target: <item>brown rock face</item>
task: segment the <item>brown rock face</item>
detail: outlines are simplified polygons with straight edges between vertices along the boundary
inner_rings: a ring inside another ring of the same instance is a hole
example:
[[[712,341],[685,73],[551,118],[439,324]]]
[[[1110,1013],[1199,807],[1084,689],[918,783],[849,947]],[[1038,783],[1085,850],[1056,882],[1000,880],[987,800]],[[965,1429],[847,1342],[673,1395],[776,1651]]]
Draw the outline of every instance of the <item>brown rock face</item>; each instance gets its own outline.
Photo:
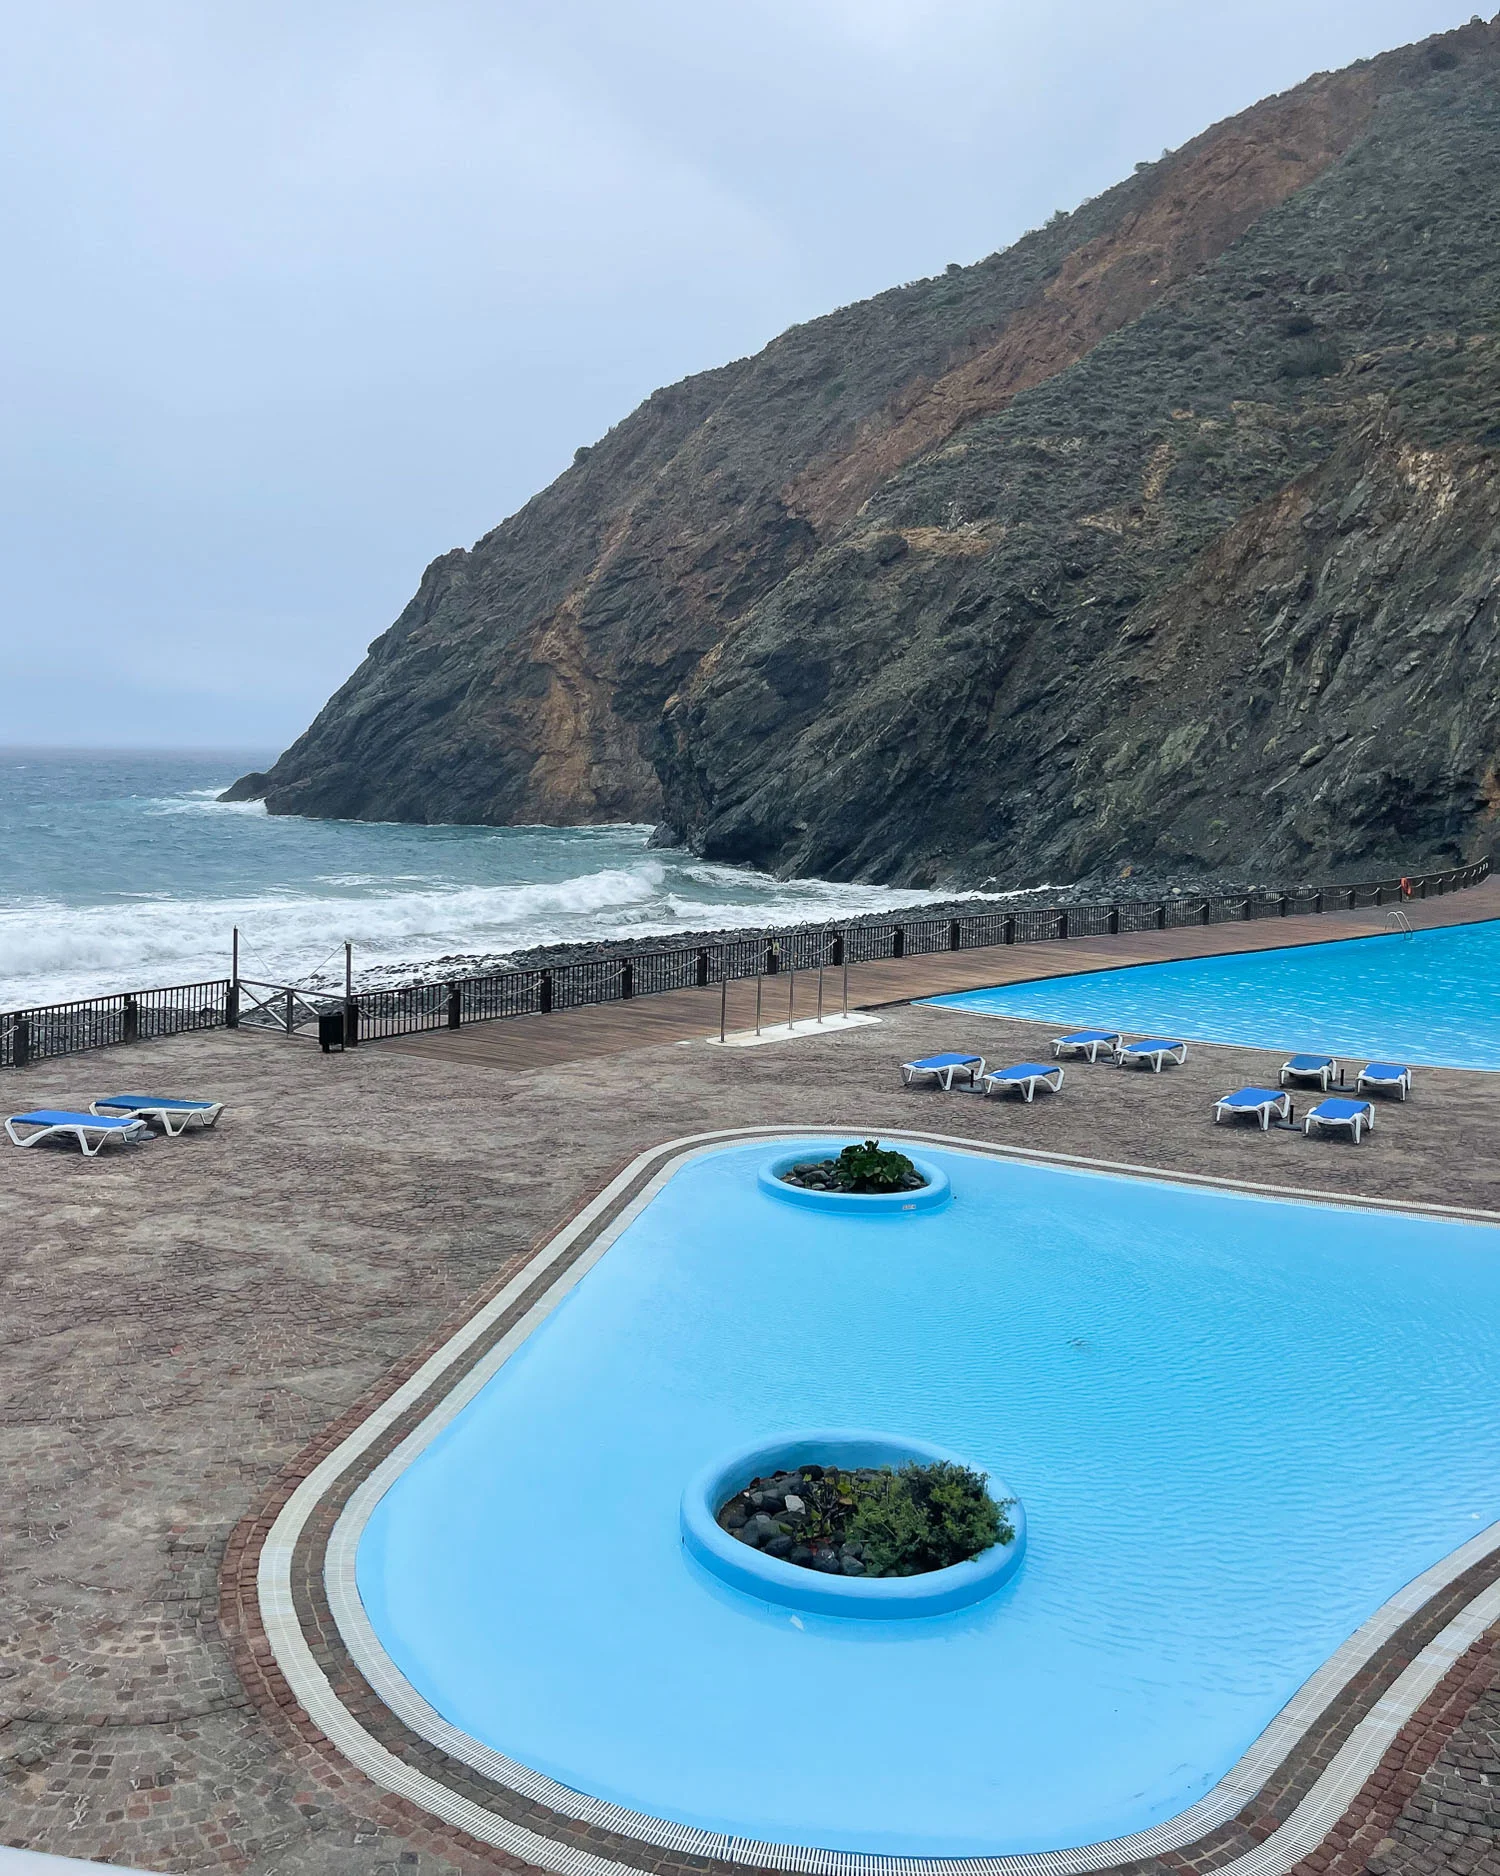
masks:
[[[657,393],[553,485],[480,543],[434,562],[409,608],[271,773],[235,785],[278,812],[493,823],[667,818],[703,853],[789,870],[924,883],[1089,874],[1128,862],[1322,867],[1467,854],[1486,839],[1496,788],[1494,455],[1500,440],[1500,23],[1469,27],[1269,99],[1000,255],[795,328],[756,356]],[[1327,520],[1334,489],[1366,519]]]

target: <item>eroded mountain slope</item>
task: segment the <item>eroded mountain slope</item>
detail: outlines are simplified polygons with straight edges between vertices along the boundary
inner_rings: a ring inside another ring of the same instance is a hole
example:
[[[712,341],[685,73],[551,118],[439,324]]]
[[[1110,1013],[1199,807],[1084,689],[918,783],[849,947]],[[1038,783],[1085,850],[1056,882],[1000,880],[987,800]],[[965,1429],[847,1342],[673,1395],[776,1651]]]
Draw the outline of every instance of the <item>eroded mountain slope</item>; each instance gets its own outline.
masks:
[[[434,562],[409,609],[272,772],[241,785],[276,811],[437,820],[665,818],[706,854],[793,870],[924,882],[1076,875],[1144,862],[1239,867],[1448,856],[1484,842],[1494,804],[1495,465],[1500,423],[1500,27],[1474,26],[1270,99],[1000,256],[796,328],[757,356],[658,393],[555,484],[475,547]]]

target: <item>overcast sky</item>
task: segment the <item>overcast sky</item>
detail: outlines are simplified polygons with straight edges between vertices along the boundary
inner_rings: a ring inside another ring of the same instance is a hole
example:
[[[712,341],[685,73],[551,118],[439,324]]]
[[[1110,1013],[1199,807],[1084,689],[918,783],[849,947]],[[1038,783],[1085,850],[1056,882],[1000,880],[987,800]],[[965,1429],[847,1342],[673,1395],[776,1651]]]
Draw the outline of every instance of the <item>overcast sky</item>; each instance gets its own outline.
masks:
[[[1473,0],[631,0],[240,0],[0,0],[0,245],[6,280],[0,303],[0,743],[279,747],[300,730],[408,599],[427,560],[490,529],[658,385],[756,349],[787,325],[898,282],[979,258],[1269,91],[1470,18]]]

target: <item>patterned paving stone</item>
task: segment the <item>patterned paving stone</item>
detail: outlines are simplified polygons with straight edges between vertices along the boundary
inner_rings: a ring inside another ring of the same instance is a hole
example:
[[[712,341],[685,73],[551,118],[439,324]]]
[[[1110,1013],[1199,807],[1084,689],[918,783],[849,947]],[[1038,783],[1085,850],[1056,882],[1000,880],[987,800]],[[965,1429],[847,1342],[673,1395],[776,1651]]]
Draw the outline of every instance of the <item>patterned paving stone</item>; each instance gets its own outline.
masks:
[[[530,1247],[637,1150],[705,1127],[773,1124],[888,1129],[904,1125],[1233,1177],[1500,1210],[1500,1128],[1484,1077],[1433,1071],[1367,1149],[1211,1129],[1206,1104],[1223,1089],[1265,1076],[1265,1055],[1199,1048],[1183,1071],[1156,1079],[1101,1070],[1110,1099],[1080,1070],[1061,1101],[1031,1110],[901,1091],[893,1063],[965,1039],[960,1014],[897,1008],[876,1027],[754,1052],[671,1046],[511,1073],[373,1047],[334,1057],[272,1040],[212,1034],[39,1066],[0,1082],[12,1107],[77,1101],[123,1079],[221,1095],[231,1106],[216,1133],[89,1162],[63,1151],[0,1151],[0,1842],[164,1870],[230,1870],[272,1876],[483,1871],[507,1862],[377,1791],[324,1748],[290,1707],[254,1701],[218,1618],[227,1546],[253,1506],[389,1373],[501,1283]],[[1488,1870],[1495,1860],[1496,1695],[1484,1690],[1472,1719],[1444,1708],[1389,1778],[1347,1850],[1391,1876],[1440,1868]],[[1044,1031],[987,1021],[985,1052],[1034,1055]]]

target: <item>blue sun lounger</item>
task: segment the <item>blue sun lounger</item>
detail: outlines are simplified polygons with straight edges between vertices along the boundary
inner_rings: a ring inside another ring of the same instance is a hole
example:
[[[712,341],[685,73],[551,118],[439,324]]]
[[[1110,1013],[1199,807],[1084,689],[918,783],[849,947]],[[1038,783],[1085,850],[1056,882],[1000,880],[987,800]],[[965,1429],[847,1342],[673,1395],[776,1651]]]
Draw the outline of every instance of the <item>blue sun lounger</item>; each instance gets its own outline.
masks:
[[[1362,1094],[1368,1089],[1395,1095],[1404,1102],[1410,1093],[1412,1076],[1410,1067],[1393,1063],[1373,1062],[1366,1065],[1360,1072],[1356,1081],[1356,1092]]]
[[[1351,1133],[1354,1145],[1359,1143],[1362,1130],[1373,1130],[1376,1120],[1374,1105],[1369,1101],[1335,1097],[1322,1100],[1310,1110],[1304,1121],[1304,1133],[1310,1136],[1314,1128],[1345,1129]]]
[[[1273,1112],[1282,1123],[1288,1120],[1292,1097],[1284,1091],[1274,1091],[1258,1087],[1245,1087],[1219,1099],[1214,1106],[1214,1123],[1218,1124],[1225,1117],[1234,1118],[1240,1115],[1248,1114],[1258,1118],[1261,1130],[1269,1130]]]
[[[1290,1082],[1316,1082],[1322,1091],[1326,1092],[1330,1084],[1338,1076],[1338,1064],[1333,1056],[1305,1053],[1294,1055],[1283,1064],[1280,1073],[1280,1085],[1285,1086]]]
[[[87,1113],[65,1110],[35,1110],[9,1117],[5,1123],[5,1132],[16,1146],[32,1147],[51,1137],[72,1135],[86,1157],[96,1156],[108,1140],[131,1142],[150,1138],[150,1130],[146,1122],[138,1117],[100,1117]],[[24,1138],[16,1129],[29,1128]]]
[[[963,1075],[971,1088],[984,1075],[986,1066],[984,1058],[976,1054],[945,1053],[933,1055],[903,1064],[901,1070],[903,1086],[911,1087],[920,1079],[929,1079],[945,1091],[951,1091],[955,1075]]]
[[[146,1095],[123,1094],[110,1097],[101,1097],[91,1103],[90,1112],[96,1115],[118,1113],[160,1123],[168,1137],[177,1137],[191,1125],[204,1129],[214,1127],[223,1109],[223,1103]]]
[[[1062,1037],[1054,1038],[1051,1045],[1055,1057],[1061,1057],[1065,1050],[1073,1054],[1083,1056],[1091,1063],[1096,1063],[1101,1051],[1108,1055],[1114,1055],[1122,1045],[1123,1037],[1121,1033],[1098,1030],[1081,1030]]]
[[[1180,1065],[1185,1062],[1187,1047],[1184,1041],[1155,1038],[1149,1038],[1121,1046],[1115,1052],[1116,1065],[1123,1067],[1129,1064],[1150,1066],[1155,1073],[1160,1073],[1165,1061],[1171,1060]]]
[[[983,1093],[987,1096],[1002,1092],[1020,1092],[1027,1103],[1032,1103],[1038,1086],[1052,1093],[1060,1092],[1065,1072],[1061,1066],[1035,1063],[1022,1063],[984,1076]]]

